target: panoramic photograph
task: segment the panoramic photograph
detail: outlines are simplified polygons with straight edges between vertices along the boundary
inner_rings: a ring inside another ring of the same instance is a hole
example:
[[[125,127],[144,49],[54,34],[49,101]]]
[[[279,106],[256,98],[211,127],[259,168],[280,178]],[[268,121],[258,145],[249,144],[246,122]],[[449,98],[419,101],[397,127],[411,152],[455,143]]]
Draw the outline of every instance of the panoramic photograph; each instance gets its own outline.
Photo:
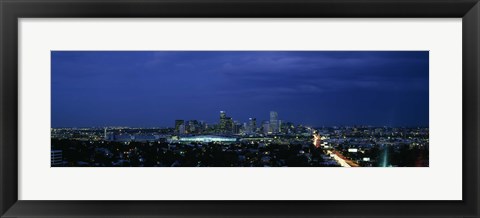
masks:
[[[429,167],[429,51],[51,51],[51,167]]]

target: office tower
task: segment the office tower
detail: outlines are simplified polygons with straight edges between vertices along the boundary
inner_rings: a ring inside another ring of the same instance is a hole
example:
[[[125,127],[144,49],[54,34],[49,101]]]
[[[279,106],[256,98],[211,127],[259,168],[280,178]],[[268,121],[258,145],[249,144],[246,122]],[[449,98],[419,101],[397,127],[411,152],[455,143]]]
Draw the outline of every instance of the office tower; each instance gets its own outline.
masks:
[[[179,124],[178,130],[178,134],[185,134],[186,131],[185,124],[181,124],[180,126]]]
[[[272,133],[270,128],[271,126],[269,121],[265,121],[262,123],[263,133],[266,134],[270,134]]]
[[[223,131],[224,133],[227,125],[226,123],[227,121],[226,116],[226,112],[224,111],[220,111],[219,129],[219,131],[223,133]]]
[[[220,111],[220,117],[219,128],[220,132],[225,134],[226,133],[232,133],[234,129],[234,123],[232,118],[227,116],[225,111]]]
[[[229,134],[234,132],[234,127],[235,125],[232,118],[231,117],[227,117],[226,120],[226,126],[225,133],[228,133]]]
[[[239,134],[242,128],[242,124],[240,122],[236,121],[234,121],[233,123],[233,127],[232,131],[233,130],[232,132],[235,134]]]
[[[190,134],[194,134],[199,133],[201,126],[200,128],[200,123],[196,120],[192,120],[188,121],[185,125],[185,131]]]
[[[256,118],[249,118],[248,128],[248,132],[253,133],[257,132],[256,131]]]
[[[279,126],[278,119],[278,113],[274,111],[270,111],[270,129],[272,133],[278,133]]]
[[[241,129],[241,133],[245,133],[246,134],[250,133],[248,124],[245,122],[244,122]]]
[[[182,124],[183,126],[185,122],[184,121],[184,120],[175,120],[175,133],[180,134],[180,127]]]
[[[314,130],[313,135],[314,138],[313,141],[314,146],[318,148],[321,146],[321,137],[318,131],[316,130]]]

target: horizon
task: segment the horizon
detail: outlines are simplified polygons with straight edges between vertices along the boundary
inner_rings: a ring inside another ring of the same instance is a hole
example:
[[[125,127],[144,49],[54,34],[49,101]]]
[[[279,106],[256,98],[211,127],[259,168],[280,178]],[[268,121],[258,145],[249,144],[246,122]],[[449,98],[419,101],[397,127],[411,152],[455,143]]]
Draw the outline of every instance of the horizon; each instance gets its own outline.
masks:
[[[177,120],[190,121],[194,120],[208,124],[215,125],[219,124],[219,122],[206,122],[201,119],[191,119],[193,120],[185,119],[174,119],[172,121],[173,125],[161,126],[133,126],[119,125],[97,126],[74,126],[50,127],[55,129],[66,128],[123,128],[137,128],[141,129],[142,128],[146,129],[165,128],[175,128],[174,122]],[[361,124],[345,125],[328,125],[315,126],[307,125],[300,123],[295,123],[287,120],[283,120],[279,119],[283,122],[289,122],[295,125],[300,125],[313,128],[317,128],[350,127],[368,127],[377,128],[381,127],[394,128],[428,128],[428,125],[424,126],[400,126],[378,125]],[[250,118],[256,118],[257,123],[261,123],[265,121],[269,121],[269,119],[257,119],[255,116]],[[233,121],[237,121],[241,123],[248,123],[248,120],[242,121],[237,120],[233,118]]]

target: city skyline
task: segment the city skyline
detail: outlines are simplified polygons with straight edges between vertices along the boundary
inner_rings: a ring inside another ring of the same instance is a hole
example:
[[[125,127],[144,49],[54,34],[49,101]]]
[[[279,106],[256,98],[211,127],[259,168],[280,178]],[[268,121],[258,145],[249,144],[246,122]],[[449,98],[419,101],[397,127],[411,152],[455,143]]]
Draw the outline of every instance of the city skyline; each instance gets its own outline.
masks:
[[[262,52],[258,51],[164,51],[160,52],[148,51],[52,51],[52,127],[130,126],[135,127],[171,127],[176,119],[189,120],[202,120],[208,123],[218,123],[218,111],[227,111],[230,117],[243,123],[250,118],[257,118],[257,122],[271,119],[270,111],[277,111],[281,120],[312,126],[337,126],[360,125],[385,126],[428,126],[428,51],[376,51],[372,52],[356,51],[343,52],[319,51]]]
[[[176,126],[175,121],[181,120],[185,122],[190,121],[198,121],[207,124],[211,125],[215,125],[219,124],[219,120],[210,122],[207,122],[203,119],[185,119],[179,118],[172,120],[171,125],[159,126],[131,126],[121,125],[87,126],[63,126],[51,127],[54,128],[175,128]],[[354,127],[359,126],[368,127],[366,126],[373,127],[389,127],[393,128],[397,127],[404,128],[413,128],[417,127],[421,128],[428,127],[428,125],[424,126],[420,125],[404,126],[399,125],[399,126],[375,125],[367,125],[358,124],[354,125],[321,125],[323,126],[304,125],[312,128],[335,127]],[[250,117],[246,120],[239,120],[232,118],[233,121],[237,121],[243,124],[248,124],[253,118],[260,126],[263,121],[270,121],[270,118],[267,116],[260,118],[254,117]],[[278,119],[283,122],[290,122],[287,120]],[[267,115],[268,115],[272,112],[277,112],[275,111],[268,111]],[[294,123],[297,125],[303,125],[305,124],[299,123]],[[225,113],[228,111],[219,111],[220,113],[225,112]]]
[[[320,128],[316,129],[307,127],[288,125],[280,127],[280,131],[276,131],[267,125],[255,126],[255,119],[250,120],[249,126],[239,129],[230,129],[228,125],[230,117],[223,111],[220,115],[221,124],[211,127],[207,127],[195,122],[186,122],[182,120],[176,120],[177,128],[173,129],[91,128],[74,129],[68,128],[61,129],[51,128],[51,135],[52,148],[51,153],[51,167],[58,167],[429,167],[429,128],[356,127]],[[272,121],[278,120],[276,113],[272,112]]]

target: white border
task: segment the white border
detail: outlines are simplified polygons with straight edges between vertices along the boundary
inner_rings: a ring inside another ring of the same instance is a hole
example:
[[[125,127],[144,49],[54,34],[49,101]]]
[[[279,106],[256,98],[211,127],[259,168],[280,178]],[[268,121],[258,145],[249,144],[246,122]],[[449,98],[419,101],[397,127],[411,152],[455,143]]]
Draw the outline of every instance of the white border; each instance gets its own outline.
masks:
[[[462,150],[462,81],[461,19],[39,19],[21,18],[19,25],[19,200],[28,200],[297,200],[462,200]],[[426,168],[192,168],[50,168],[50,50],[430,50],[430,167]]]

